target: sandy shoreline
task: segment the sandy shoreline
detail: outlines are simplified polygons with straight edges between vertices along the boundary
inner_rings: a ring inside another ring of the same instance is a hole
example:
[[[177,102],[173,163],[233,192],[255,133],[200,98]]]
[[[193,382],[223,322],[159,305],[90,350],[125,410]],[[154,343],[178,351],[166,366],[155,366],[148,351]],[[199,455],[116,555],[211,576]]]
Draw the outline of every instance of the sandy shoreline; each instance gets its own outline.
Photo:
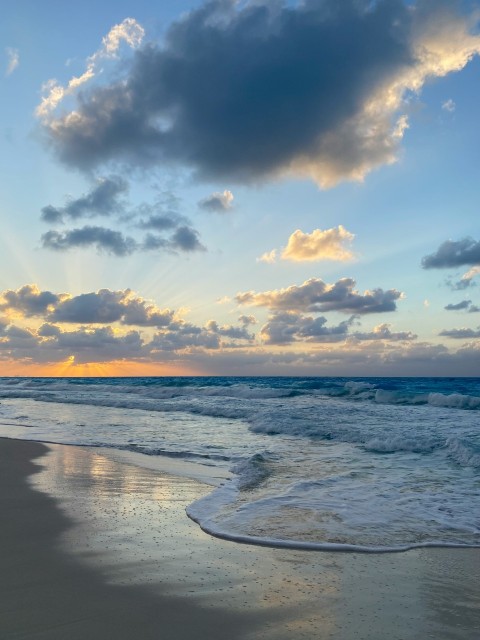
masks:
[[[210,538],[184,515],[185,506],[210,489],[191,479],[172,476],[115,460],[96,450],[0,439],[0,638],[90,638],[275,638],[406,640],[424,638],[472,640],[480,627],[480,551],[476,549],[426,549],[384,556],[293,551],[251,547]]]

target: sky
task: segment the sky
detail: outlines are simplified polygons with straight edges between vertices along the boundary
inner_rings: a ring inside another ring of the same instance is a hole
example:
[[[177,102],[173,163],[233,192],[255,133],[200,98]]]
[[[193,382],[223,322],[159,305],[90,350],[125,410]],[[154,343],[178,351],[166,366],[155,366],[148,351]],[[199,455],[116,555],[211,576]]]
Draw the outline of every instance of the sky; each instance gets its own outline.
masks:
[[[69,3],[58,0],[4,0],[0,28],[0,215],[0,376],[203,375],[480,376],[480,232],[478,202],[480,83],[480,2],[445,0],[312,0],[116,1]]]

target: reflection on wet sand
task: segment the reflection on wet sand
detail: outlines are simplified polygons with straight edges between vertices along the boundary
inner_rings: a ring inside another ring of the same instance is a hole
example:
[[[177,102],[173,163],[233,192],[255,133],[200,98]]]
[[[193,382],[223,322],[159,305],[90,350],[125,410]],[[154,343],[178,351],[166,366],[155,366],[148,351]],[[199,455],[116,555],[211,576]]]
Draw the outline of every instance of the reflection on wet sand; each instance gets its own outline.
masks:
[[[411,640],[432,637],[444,639],[472,640],[472,630],[480,627],[478,572],[479,550],[422,550],[405,553],[380,555],[293,551],[241,545],[211,538],[184,515],[187,505],[212,489],[191,479],[172,476],[131,464],[120,464],[103,451],[54,445],[44,468],[33,480],[39,489],[53,493],[76,524],[62,538],[63,547],[101,570],[109,583],[129,585],[136,584],[148,585],[150,589],[199,600],[204,607],[269,612],[261,631],[255,630],[255,638],[273,639],[302,638],[315,639],[354,640]],[[472,572],[476,565],[477,581]]]

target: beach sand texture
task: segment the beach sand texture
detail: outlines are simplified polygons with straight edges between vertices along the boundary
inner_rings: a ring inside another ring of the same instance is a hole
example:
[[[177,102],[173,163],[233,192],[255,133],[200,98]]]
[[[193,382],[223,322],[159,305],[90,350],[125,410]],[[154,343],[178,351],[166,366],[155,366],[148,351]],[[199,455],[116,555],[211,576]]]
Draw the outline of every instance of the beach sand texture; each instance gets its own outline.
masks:
[[[480,636],[480,551],[476,549],[421,549],[404,553],[373,555],[368,554],[294,551],[241,545],[212,538],[185,516],[185,507],[211,489],[197,481],[122,462],[100,450],[2,439],[0,443],[0,639],[28,638],[63,639],[137,638],[142,639],[220,638],[374,640],[410,640],[423,638],[473,640]]]

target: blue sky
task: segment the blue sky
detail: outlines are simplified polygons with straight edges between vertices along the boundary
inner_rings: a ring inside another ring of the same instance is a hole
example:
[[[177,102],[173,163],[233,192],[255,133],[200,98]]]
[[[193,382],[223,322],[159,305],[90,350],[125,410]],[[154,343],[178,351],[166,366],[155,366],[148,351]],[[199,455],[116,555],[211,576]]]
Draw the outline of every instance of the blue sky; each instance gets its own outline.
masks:
[[[19,1],[5,4],[0,32],[1,82],[0,122],[1,210],[3,218],[0,258],[0,374],[9,375],[239,374],[244,375],[478,375],[480,341],[480,244],[478,220],[479,70],[478,3],[381,1],[336,3],[332,0],[296,2],[115,2],[75,4]]]

